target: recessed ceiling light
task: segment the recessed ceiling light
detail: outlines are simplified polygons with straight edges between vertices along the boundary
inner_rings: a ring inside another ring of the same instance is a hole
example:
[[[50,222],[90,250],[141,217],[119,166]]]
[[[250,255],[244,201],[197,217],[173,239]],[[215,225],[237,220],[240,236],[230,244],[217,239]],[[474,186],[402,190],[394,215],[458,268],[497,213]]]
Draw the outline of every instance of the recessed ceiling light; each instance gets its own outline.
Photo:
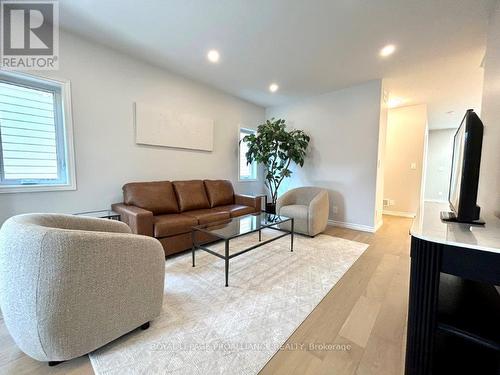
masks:
[[[217,63],[219,60],[220,59],[220,55],[218,51],[213,49],[207,53],[207,57],[209,61],[213,63]]]
[[[269,90],[271,92],[276,92],[279,88],[279,87],[276,83],[272,83],[271,85],[270,83]]]
[[[380,50],[379,54],[383,57],[387,57],[394,53],[396,49],[395,45],[391,44],[385,46]]]
[[[401,98],[397,97],[393,97],[388,100],[387,104],[389,108],[394,108],[402,104],[405,101]]]

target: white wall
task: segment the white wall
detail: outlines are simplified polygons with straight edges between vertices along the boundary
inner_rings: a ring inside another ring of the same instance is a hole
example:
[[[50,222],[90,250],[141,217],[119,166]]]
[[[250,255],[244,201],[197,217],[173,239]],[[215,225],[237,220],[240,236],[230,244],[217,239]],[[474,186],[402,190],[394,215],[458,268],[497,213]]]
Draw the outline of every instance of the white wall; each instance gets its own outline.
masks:
[[[235,191],[250,193],[263,191],[263,182],[237,182],[237,173],[238,125],[254,128],[264,120],[265,110],[260,107],[187,79],[175,75],[104,47],[94,44],[68,33],[62,33],[60,48],[60,70],[51,72],[38,72],[42,75],[71,80],[77,183],[78,189],[74,191],[6,194],[0,194],[0,223],[12,215],[29,212],[60,212],[69,213],[108,208],[112,202],[122,201],[121,186],[128,181],[218,178],[231,179],[235,184]],[[135,101],[149,103],[153,106],[163,106],[213,119],[215,123],[213,152],[195,151],[136,145],[134,140],[133,105]]]
[[[483,97],[481,117],[485,127],[484,132],[478,198],[478,203],[481,207],[482,212],[487,212],[494,213],[500,218],[500,1],[497,1],[495,9],[491,16],[488,35],[485,67]]]
[[[427,109],[425,105],[416,105],[390,109],[388,113],[385,158],[384,183],[384,199],[394,200],[394,205],[384,207],[385,211],[404,214],[415,214],[420,204],[422,175],[424,162],[423,158],[427,120]],[[415,169],[411,168],[411,163],[415,163]]]
[[[307,132],[311,137],[310,149],[303,168],[295,168],[292,178],[288,179],[281,190],[285,191],[296,186],[311,185],[327,188],[330,194],[330,219],[349,225],[353,224],[361,229],[373,230],[375,225],[375,212],[377,164],[380,114],[381,88],[381,80],[375,80],[341,90],[310,98],[290,105],[268,108],[266,112],[267,117],[284,118],[290,127],[301,129]]]
[[[429,131],[427,158],[427,166],[425,188],[425,199],[435,201],[448,201],[448,196],[451,170],[453,147],[453,140],[456,129],[439,129]]]

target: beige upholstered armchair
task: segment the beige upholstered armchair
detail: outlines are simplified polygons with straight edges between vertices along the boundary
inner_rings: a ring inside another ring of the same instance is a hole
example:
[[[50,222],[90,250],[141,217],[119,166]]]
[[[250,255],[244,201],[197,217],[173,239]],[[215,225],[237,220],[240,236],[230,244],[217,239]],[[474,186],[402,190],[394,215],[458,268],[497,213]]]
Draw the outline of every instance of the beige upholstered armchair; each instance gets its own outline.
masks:
[[[0,231],[0,304],[6,326],[19,348],[28,355],[40,361],[48,361],[50,365],[86,354],[138,327],[147,328],[150,321],[159,315],[162,307],[165,263],[162,245],[154,238],[130,234],[128,225],[117,221],[56,214],[28,214],[13,217],[5,222]]]
[[[314,187],[300,187],[289,191],[278,198],[276,206],[276,214],[294,218],[294,231],[310,236],[314,236],[324,231],[327,225],[329,213],[329,202],[328,193],[325,189]],[[284,226],[289,225],[289,223],[285,223]]]

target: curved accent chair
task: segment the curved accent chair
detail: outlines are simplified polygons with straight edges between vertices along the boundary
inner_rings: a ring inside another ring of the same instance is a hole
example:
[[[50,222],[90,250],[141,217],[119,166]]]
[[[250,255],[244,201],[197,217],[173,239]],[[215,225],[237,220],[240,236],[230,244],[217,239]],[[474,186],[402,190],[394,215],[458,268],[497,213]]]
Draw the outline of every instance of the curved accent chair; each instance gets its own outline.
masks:
[[[131,234],[128,226],[120,221],[54,214],[27,214],[13,217],[6,221],[0,231],[0,304],[6,327],[20,349],[34,359],[47,362],[51,365],[84,355],[139,327],[146,329],[150,321],[159,315],[162,307],[165,268],[164,251],[159,241],[150,237]]]
[[[303,234],[310,236],[314,236],[324,231],[328,223],[329,209],[329,202],[328,193],[326,189],[315,187],[300,187],[289,191],[278,198],[276,205],[276,213],[288,217],[294,218],[294,231]],[[289,229],[290,223],[281,224],[285,229]]]

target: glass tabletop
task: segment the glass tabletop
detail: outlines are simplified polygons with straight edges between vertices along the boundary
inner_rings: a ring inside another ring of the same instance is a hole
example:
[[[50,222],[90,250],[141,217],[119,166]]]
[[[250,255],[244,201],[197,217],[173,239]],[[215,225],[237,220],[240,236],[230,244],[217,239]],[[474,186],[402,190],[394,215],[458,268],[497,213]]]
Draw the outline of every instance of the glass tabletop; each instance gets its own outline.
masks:
[[[262,213],[258,214],[252,214],[234,218],[223,221],[195,226],[192,229],[208,233],[223,239],[229,239],[249,233],[258,231],[264,228],[291,221],[291,218],[272,214]]]
[[[74,215],[81,216],[91,217],[98,218],[102,218],[117,217],[121,215],[112,210],[98,210],[96,211],[92,211],[77,213]]]

